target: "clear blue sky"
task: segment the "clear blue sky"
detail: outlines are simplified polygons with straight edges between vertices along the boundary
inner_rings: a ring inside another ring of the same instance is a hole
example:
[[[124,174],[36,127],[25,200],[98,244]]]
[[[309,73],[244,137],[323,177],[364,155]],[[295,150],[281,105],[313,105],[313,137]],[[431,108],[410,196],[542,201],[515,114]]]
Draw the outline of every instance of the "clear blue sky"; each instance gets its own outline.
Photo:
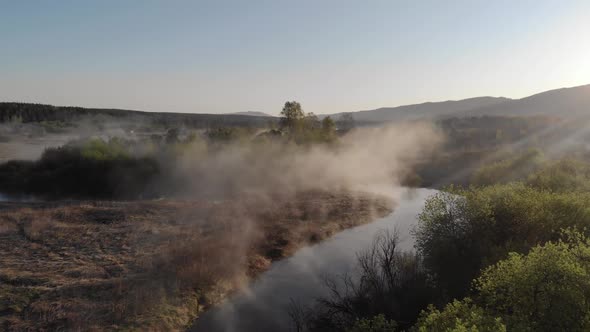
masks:
[[[518,98],[548,89],[590,83],[590,1],[476,1],[374,1],[318,0],[296,1],[268,0],[218,1],[105,1],[16,1],[0,0],[0,100],[100,107],[128,108],[155,111],[208,112],[260,111],[277,114],[286,100],[299,100],[307,112],[328,113],[488,95]]]

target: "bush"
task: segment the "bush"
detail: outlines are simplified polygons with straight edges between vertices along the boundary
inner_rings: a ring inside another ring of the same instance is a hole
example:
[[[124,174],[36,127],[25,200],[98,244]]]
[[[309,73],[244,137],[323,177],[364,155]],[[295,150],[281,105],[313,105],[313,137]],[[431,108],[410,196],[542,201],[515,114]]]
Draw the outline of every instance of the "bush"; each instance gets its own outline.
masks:
[[[441,192],[428,199],[414,231],[417,249],[422,256],[426,267],[433,275],[441,288],[446,292],[448,299],[464,297],[469,289],[470,281],[476,277],[480,269],[507,257],[508,252],[526,253],[533,246],[552,240],[559,239],[560,229],[575,226],[581,228],[590,225],[590,193],[560,193],[538,190],[519,183],[479,188],[474,188],[458,190],[452,189],[448,192]]]
[[[75,154],[78,149],[80,154],[84,159],[99,160],[106,160],[129,159],[130,155],[122,140],[117,138],[106,141],[99,139],[93,139],[80,143],[79,146],[75,144],[66,145],[63,149],[72,149]],[[45,153],[49,153],[53,150],[49,150]]]
[[[535,247],[526,255],[511,253],[509,258],[485,269],[481,277],[476,280],[475,285],[481,301],[487,310],[503,317],[509,330],[520,331],[590,331],[590,241],[578,233],[569,233],[570,241],[551,242],[544,245]]]
[[[0,186],[5,193],[20,195],[35,195],[47,198],[120,198],[131,199],[151,195],[150,185],[159,173],[159,165],[154,159],[147,157],[132,157],[121,141],[113,140],[107,142],[100,140],[90,140],[90,141],[67,145],[59,148],[52,148],[45,151],[40,159],[34,162],[24,161],[13,161],[0,165]]]
[[[491,316],[481,308],[473,304],[469,297],[461,301],[455,300],[451,303],[447,304],[443,311],[439,311],[433,306],[429,306],[428,311],[423,311],[416,325],[413,330],[417,332],[488,332],[505,332],[506,328],[501,319],[496,317]]]

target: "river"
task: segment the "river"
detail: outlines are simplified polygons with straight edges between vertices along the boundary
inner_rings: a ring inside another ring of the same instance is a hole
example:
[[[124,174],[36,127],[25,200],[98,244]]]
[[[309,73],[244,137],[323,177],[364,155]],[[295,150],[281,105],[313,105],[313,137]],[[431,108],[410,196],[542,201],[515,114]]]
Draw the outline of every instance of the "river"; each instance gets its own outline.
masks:
[[[292,256],[272,264],[271,268],[258,277],[247,289],[229,299],[224,303],[202,315],[190,330],[196,332],[209,332],[290,331],[291,323],[287,309],[292,300],[307,306],[313,304],[315,299],[326,294],[323,280],[326,275],[340,275],[344,273],[355,274],[356,253],[369,247],[377,233],[385,229],[397,229],[401,242],[399,246],[403,250],[413,250],[413,241],[410,231],[424,205],[425,199],[437,192],[430,189],[402,189],[397,196],[395,210],[389,215],[373,222],[343,231],[320,243],[300,249]]]
[[[39,199],[32,196],[13,196],[1,193],[0,194],[0,202],[36,202],[40,201]]]

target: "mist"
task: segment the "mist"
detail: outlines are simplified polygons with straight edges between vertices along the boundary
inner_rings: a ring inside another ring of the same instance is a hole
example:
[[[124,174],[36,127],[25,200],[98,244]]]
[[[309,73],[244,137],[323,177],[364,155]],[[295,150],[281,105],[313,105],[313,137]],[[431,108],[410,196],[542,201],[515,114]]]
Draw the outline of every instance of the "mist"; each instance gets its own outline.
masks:
[[[378,127],[354,129],[343,136],[334,144],[303,146],[271,141],[266,144],[232,144],[208,153],[204,156],[203,147],[197,144],[184,154],[174,170],[188,188],[187,195],[222,197],[246,193],[251,194],[279,193],[286,194],[310,190],[321,190],[332,191],[343,190],[390,194],[394,189],[412,169],[413,165],[434,151],[443,140],[443,135],[429,122],[415,122]]]

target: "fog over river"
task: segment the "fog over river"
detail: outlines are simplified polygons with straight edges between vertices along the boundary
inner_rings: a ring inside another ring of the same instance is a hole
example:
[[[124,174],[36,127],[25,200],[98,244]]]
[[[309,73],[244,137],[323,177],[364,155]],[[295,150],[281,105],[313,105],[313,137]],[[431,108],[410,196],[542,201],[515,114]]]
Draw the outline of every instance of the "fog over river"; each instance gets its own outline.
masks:
[[[305,305],[312,305],[316,298],[328,294],[323,281],[327,275],[336,276],[346,273],[355,274],[356,254],[370,246],[376,234],[383,230],[396,230],[400,238],[400,249],[412,251],[414,242],[411,236],[410,231],[423,207],[425,199],[437,192],[430,189],[400,189],[397,193],[395,209],[391,214],[374,222],[343,231],[320,243],[300,249],[291,257],[274,263],[269,270],[258,277],[249,288],[229,299],[224,303],[201,316],[189,331],[225,331],[230,332],[247,331],[288,331],[292,328],[287,309],[292,301]]]

